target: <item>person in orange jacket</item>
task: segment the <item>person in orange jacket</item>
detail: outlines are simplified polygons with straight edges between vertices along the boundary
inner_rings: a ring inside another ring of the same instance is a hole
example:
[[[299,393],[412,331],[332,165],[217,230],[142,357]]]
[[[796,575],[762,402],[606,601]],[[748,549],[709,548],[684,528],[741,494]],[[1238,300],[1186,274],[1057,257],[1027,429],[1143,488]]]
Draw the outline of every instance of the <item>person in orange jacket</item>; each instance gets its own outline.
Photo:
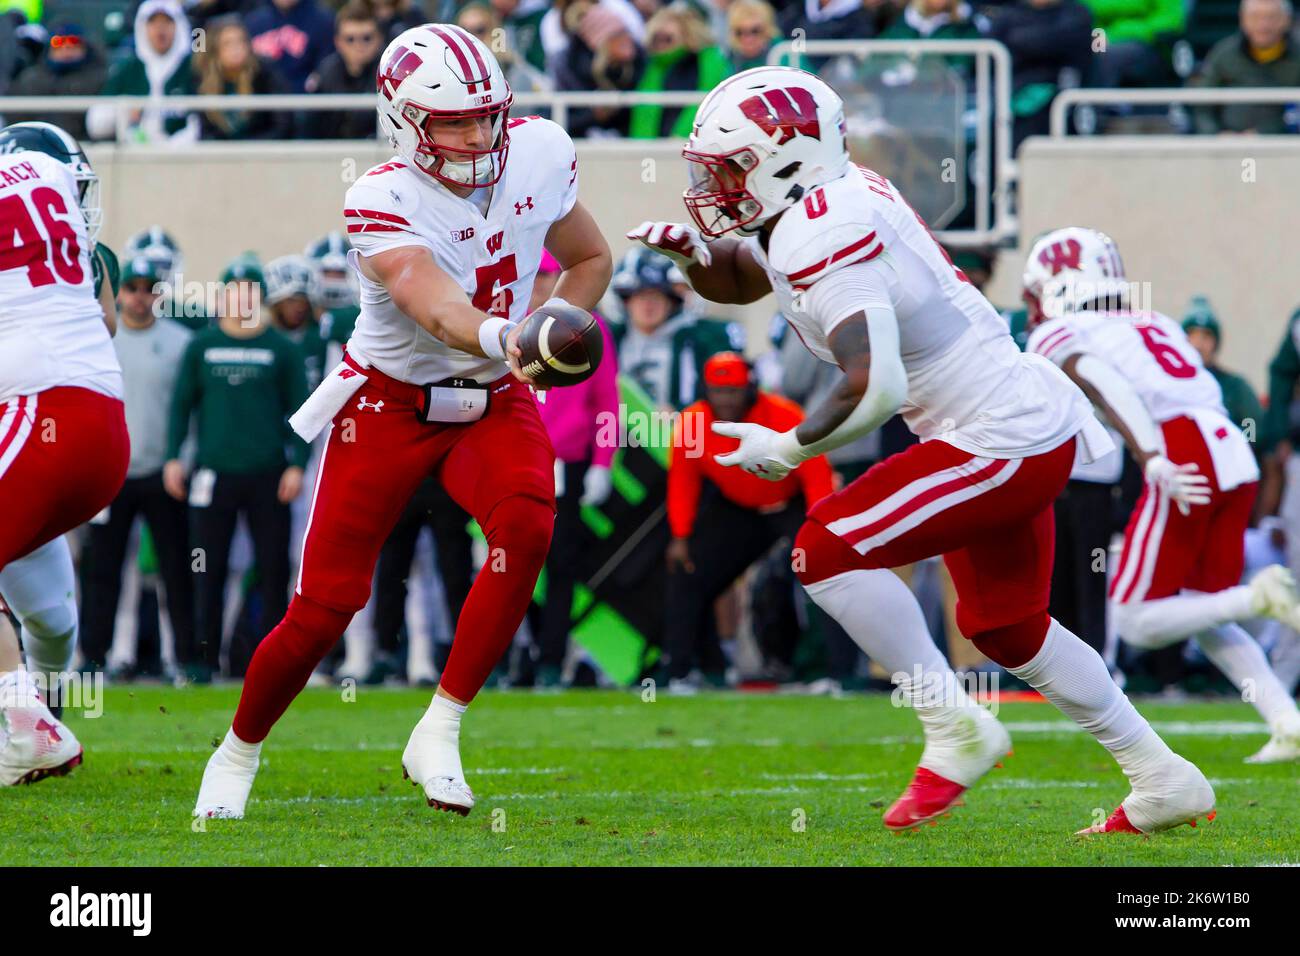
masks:
[[[717,463],[715,457],[735,450],[738,440],[712,433],[713,421],[753,422],[782,432],[799,424],[805,418],[798,403],[757,389],[750,364],[736,352],[721,352],[711,357],[704,365],[705,398],[685,407],[676,425],[668,474],[667,512],[672,538],[667,550],[668,574],[664,648],[670,687],[679,686],[698,667],[708,683],[721,686],[726,663],[707,617],[714,602],[741,574],[783,537],[793,540],[808,508],[832,492],[832,468],[822,455],[808,460],[776,483]]]

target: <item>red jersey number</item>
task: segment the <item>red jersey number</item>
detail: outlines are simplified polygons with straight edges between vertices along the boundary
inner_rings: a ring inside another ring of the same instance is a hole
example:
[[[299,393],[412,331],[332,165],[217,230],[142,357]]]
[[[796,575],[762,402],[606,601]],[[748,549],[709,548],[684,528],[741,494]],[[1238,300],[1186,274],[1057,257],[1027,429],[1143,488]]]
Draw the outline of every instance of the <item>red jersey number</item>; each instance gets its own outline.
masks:
[[[67,220],[55,217],[55,213],[67,215],[67,205],[62,195],[53,188],[43,186],[32,190],[31,201],[48,235],[48,240],[41,235],[27,201],[20,195],[15,194],[0,199],[0,272],[23,268],[32,287],[41,287],[61,281],[70,285],[81,285],[85,277],[80,259],[81,251],[75,230]]]
[[[1146,325],[1133,326],[1142,338],[1148,350],[1162,370],[1172,377],[1182,379],[1193,378],[1198,370],[1169,342],[1167,334],[1155,326]]]
[[[474,307],[493,316],[508,318],[513,301],[513,292],[507,286],[518,279],[515,255],[510,253],[495,262],[476,268],[476,290],[472,299]]]

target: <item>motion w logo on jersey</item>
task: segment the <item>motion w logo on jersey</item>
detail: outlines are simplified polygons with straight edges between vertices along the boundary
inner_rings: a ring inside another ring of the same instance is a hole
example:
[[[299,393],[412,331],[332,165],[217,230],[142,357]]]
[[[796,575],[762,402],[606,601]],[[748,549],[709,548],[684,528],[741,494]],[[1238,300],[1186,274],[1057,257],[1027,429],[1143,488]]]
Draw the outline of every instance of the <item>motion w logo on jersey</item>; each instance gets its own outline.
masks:
[[[486,245],[489,255],[494,256],[499,254],[503,245],[503,231],[499,231],[486,240]]]
[[[769,136],[778,135],[777,145],[783,145],[797,134],[820,139],[820,125],[817,115],[816,103],[810,91],[802,88],[792,87],[776,90],[769,90],[739,103],[741,111],[752,120]]]

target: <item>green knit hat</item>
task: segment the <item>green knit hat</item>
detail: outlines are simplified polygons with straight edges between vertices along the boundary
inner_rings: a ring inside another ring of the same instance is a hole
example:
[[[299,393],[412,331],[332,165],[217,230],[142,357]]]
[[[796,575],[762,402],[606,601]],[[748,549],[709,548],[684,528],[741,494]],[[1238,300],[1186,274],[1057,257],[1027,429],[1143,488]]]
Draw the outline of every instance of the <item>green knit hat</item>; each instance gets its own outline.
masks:
[[[1184,316],[1182,327],[1186,333],[1195,328],[1203,329],[1211,333],[1218,342],[1222,341],[1221,327],[1207,297],[1200,295],[1195,295],[1191,300]]]

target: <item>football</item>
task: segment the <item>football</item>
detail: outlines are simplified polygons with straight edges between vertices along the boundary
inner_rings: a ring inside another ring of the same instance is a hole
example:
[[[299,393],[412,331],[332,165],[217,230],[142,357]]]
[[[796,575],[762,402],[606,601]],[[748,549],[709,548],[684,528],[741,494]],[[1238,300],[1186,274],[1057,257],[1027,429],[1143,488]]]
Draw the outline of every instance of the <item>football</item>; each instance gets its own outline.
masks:
[[[522,354],[519,364],[538,386],[549,387],[573,385],[583,381],[592,375],[601,361],[603,350],[603,336],[597,320],[587,311],[559,300],[551,300],[538,308],[525,319],[518,341]]]

